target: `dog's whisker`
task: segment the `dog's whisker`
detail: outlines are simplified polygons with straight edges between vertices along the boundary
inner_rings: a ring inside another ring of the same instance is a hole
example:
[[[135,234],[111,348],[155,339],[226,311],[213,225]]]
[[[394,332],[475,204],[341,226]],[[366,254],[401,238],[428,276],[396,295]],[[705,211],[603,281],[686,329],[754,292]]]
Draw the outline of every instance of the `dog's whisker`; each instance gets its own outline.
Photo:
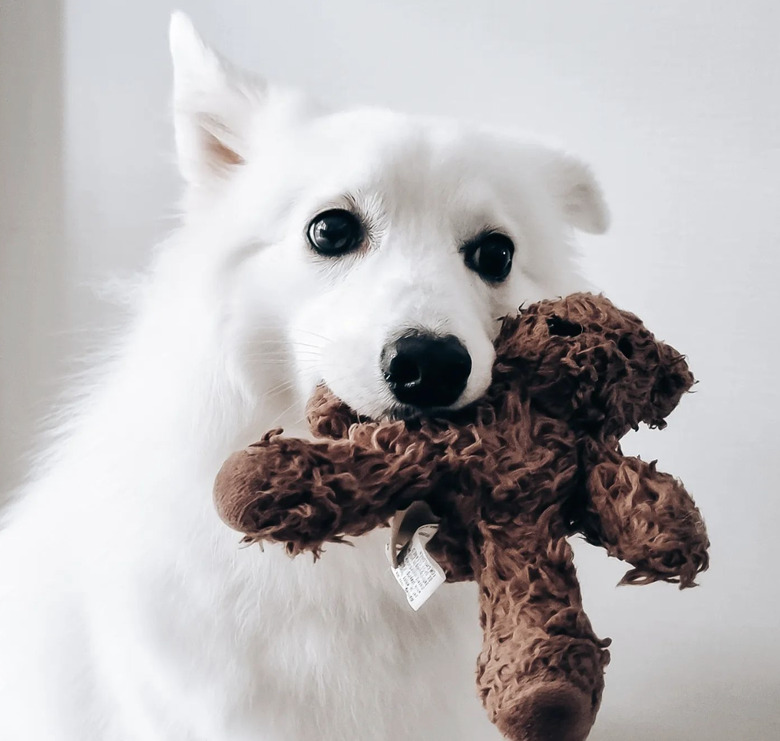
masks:
[[[322,356],[318,353],[309,351],[298,354],[292,355],[280,352],[272,352],[270,353],[262,352],[246,354],[245,359],[252,361],[265,359],[270,360],[282,360],[290,363],[296,360],[305,360],[318,361]]]
[[[281,395],[284,391],[292,389],[295,385],[294,381],[286,381],[273,387],[267,391],[264,395],[265,397],[269,397],[277,395]]]
[[[310,352],[297,354],[293,356],[282,353],[268,353],[260,352],[260,353],[247,354],[246,359],[251,360],[265,359],[274,360],[285,360],[289,362],[297,359],[302,360],[310,359],[311,360],[317,360],[321,358],[321,354]]]
[[[303,342],[295,341],[263,340],[251,341],[253,342],[247,341],[245,344],[253,346],[263,345],[276,346],[285,348],[294,347],[306,347],[316,349],[321,349],[318,345]]]
[[[271,422],[268,426],[270,430],[271,429],[278,425],[281,419],[282,421],[286,415],[296,407],[300,405],[300,401],[296,399],[296,400],[280,412]],[[301,418],[291,422],[291,424],[297,424],[301,422],[305,421],[305,413]]]
[[[326,336],[313,331],[308,329],[300,328],[295,330],[297,332],[301,332],[310,336],[328,343],[332,342],[332,339]]]

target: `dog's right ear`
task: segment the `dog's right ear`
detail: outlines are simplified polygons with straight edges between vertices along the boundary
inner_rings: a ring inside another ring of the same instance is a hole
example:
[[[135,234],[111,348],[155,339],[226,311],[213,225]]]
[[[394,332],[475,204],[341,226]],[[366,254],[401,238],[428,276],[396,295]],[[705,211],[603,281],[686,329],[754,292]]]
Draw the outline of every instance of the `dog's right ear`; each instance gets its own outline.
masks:
[[[609,212],[600,187],[589,167],[577,158],[568,154],[556,152],[548,163],[550,184],[555,198],[561,209],[566,222],[572,227],[591,234],[603,234],[609,226]]]
[[[244,164],[249,144],[249,133],[252,119],[262,107],[268,87],[264,80],[236,68],[205,44],[186,15],[179,11],[172,13],[169,35],[174,74],[174,90],[173,99],[176,143],[180,170],[186,181],[193,186],[207,185],[228,175],[234,169]]]

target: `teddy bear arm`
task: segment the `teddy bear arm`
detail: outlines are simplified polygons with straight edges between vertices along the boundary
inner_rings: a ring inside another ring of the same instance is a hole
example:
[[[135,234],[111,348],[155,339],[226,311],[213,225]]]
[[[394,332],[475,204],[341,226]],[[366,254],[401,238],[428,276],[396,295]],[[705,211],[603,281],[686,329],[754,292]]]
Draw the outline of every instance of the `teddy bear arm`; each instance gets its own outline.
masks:
[[[481,620],[484,633],[482,650],[478,662],[478,686],[482,700],[493,722],[510,739],[562,739],[583,741],[595,718],[603,688],[603,672],[608,661],[607,640],[600,640],[594,633],[583,608],[571,550],[564,537],[551,539],[548,533],[530,528],[528,532],[509,541],[486,540],[483,547],[484,565],[479,574]]]
[[[633,566],[620,583],[645,584],[660,580],[679,584],[681,588],[695,586],[695,576],[707,568],[709,542],[703,520],[693,500],[680,481],[668,474],[657,470],[655,462],[647,462],[608,450],[591,468],[587,478],[588,502],[581,528],[590,542],[604,547],[610,553]]]
[[[305,440],[271,436],[229,458],[218,475],[215,485],[215,501],[219,514],[228,525],[244,534],[247,541],[270,541],[285,542],[290,553],[295,554],[308,549],[317,553],[326,541],[338,542],[345,536],[358,536],[386,523],[395,511],[422,496],[427,489],[426,470],[403,457],[389,459],[385,452],[361,448],[348,441],[327,441],[313,443]]]

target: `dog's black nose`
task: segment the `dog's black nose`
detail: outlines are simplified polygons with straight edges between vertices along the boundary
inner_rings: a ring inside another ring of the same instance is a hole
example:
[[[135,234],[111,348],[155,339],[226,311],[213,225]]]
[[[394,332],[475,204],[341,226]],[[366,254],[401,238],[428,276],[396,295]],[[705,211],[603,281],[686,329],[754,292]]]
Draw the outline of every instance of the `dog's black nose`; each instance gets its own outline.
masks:
[[[381,367],[388,385],[400,402],[418,407],[444,407],[454,403],[465,389],[471,369],[471,358],[463,344],[454,335],[438,336],[421,332],[410,332],[384,347],[381,358]]]

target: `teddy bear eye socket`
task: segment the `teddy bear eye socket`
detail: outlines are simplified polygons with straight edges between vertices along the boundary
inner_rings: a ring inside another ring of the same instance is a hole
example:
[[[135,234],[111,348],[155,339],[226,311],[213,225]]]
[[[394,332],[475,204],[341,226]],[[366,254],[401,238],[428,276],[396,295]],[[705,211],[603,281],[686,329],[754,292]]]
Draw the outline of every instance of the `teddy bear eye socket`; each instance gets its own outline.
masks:
[[[617,346],[618,350],[628,359],[631,359],[634,353],[633,345],[627,337],[623,337],[618,341]]]
[[[581,334],[583,330],[582,326],[576,323],[564,319],[555,315],[546,320],[550,335],[569,337],[575,337]]]

